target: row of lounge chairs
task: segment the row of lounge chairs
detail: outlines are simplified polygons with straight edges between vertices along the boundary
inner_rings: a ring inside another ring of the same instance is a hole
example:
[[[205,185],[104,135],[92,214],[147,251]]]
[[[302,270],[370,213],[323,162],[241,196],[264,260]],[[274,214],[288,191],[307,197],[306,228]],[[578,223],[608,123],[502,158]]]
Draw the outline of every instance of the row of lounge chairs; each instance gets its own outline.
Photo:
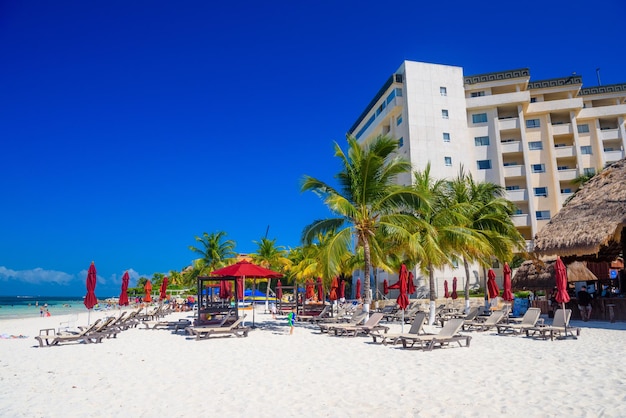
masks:
[[[184,328],[186,332],[197,340],[203,340],[218,336],[224,336],[247,337],[251,328],[242,325],[246,315],[244,315],[233,321],[234,318],[229,314],[224,316],[220,323],[210,326],[188,326]]]

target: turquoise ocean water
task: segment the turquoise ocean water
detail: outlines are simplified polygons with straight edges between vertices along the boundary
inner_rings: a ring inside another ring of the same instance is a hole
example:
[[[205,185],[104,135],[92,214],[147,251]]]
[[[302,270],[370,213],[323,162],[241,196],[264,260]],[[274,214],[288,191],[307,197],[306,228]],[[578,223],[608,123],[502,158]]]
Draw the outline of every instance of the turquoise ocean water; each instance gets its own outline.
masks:
[[[40,308],[45,307],[46,303],[51,316],[57,316],[75,313],[83,313],[88,311],[83,303],[83,297],[65,297],[61,296],[57,297],[29,296],[0,296],[0,320],[5,319],[9,319],[33,317],[40,317]]]

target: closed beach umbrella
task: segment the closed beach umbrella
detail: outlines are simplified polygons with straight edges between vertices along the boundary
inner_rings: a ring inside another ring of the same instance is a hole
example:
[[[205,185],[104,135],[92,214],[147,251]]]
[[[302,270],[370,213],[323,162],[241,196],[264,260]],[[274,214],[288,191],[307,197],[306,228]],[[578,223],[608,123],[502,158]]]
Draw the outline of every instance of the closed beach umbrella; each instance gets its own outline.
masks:
[[[338,289],[338,282],[337,277],[333,277],[329,294],[329,299],[332,301],[334,301],[338,299],[337,291]]]
[[[144,301],[147,302],[151,302],[152,300],[151,296],[152,286],[151,282],[148,280],[145,285],[144,288],[145,294]]]
[[[396,301],[399,307],[402,311],[402,331],[403,333],[404,321],[404,311],[409,304],[409,299],[406,293],[408,285],[408,274],[405,265],[403,264],[400,271],[399,278],[399,295]]]
[[[416,291],[417,290],[414,283],[414,277],[413,272],[409,272],[408,275],[408,282],[407,291],[408,295],[414,294]]]
[[[359,279],[357,279],[356,284],[355,295],[355,299],[360,299],[361,287],[361,280]]]
[[[322,301],[324,300],[324,296],[323,285],[321,277],[318,277],[317,280],[317,293],[318,301]]]
[[[504,286],[503,295],[503,299],[508,302],[514,301],[514,297],[511,289],[511,269],[506,261],[503,268],[503,288]]]
[[[448,281],[446,280],[444,280],[444,298],[446,298],[446,299],[450,297],[449,289],[448,285]]]
[[[496,298],[499,294],[499,289],[495,280],[495,273],[493,269],[489,269],[488,274],[488,280],[487,284],[488,290],[488,294],[490,299]]]
[[[282,300],[283,294],[282,287],[282,283],[280,279],[277,281],[276,290],[276,296],[278,300]]]
[[[556,303],[560,303],[563,310],[563,315],[565,312],[565,303],[570,302],[570,297],[567,291],[568,282],[567,279],[567,271],[565,266],[560,257],[557,257],[557,260],[555,264],[555,277],[557,290],[557,294],[555,296]],[[567,331],[565,327],[564,337],[568,336],[567,335]]]
[[[383,284],[383,292],[386,296],[389,292],[388,282],[387,279],[384,279]]]
[[[122,277],[122,282],[121,293],[119,299],[119,305],[122,306],[127,306],[129,305],[129,301],[127,292],[129,284],[129,275],[127,270]]]
[[[167,298],[166,297],[167,295],[166,294],[168,283],[168,278],[166,277],[164,277],[163,281],[160,288],[160,301],[162,301]]]
[[[345,297],[345,287],[346,283],[345,280],[342,279],[340,282],[339,291],[339,297],[340,299],[344,299]]]
[[[95,290],[97,278],[95,263],[92,261],[87,273],[86,284],[87,293],[84,299],[84,304],[88,310],[88,324],[90,324],[90,314],[91,310],[97,303],[97,298],[95,294]]]
[[[454,301],[455,300],[458,298],[457,289],[457,278],[455,277],[453,277],[452,286],[452,290],[451,297]]]

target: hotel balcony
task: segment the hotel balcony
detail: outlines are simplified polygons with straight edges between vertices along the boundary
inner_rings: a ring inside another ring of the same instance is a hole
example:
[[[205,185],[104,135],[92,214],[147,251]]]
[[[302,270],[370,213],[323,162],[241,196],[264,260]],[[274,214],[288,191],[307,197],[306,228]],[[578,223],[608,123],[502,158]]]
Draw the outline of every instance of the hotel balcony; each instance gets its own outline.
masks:
[[[615,150],[613,151],[605,151],[604,154],[605,161],[608,163],[614,162],[622,159],[625,155],[623,150]]]
[[[515,104],[526,103],[530,101],[530,91],[521,91],[519,92],[505,93],[466,98],[466,105],[467,109],[493,108],[498,106]]]
[[[555,154],[556,158],[573,157],[575,156],[575,150],[573,146],[566,146],[562,147],[555,147]]]
[[[518,189],[516,190],[507,190],[505,194],[505,198],[510,201],[512,202],[516,202],[527,201],[528,199],[528,193],[527,189]]]
[[[551,100],[540,102],[530,103],[527,108],[525,114],[531,114],[547,113],[551,112],[571,110],[583,108],[583,102],[582,98],[574,98],[570,99]]]
[[[603,140],[612,140],[619,139],[619,129],[606,129],[600,131],[600,138]]]
[[[521,141],[512,141],[508,142],[501,142],[501,152],[504,153],[517,153],[522,152],[522,146]]]
[[[504,119],[498,119],[499,125],[498,127],[500,131],[511,130],[520,129],[520,125],[519,118],[506,118]]]
[[[525,227],[530,226],[530,215],[528,214],[517,214],[511,216],[511,219],[515,227]]]
[[[570,123],[565,123],[561,124],[553,124],[552,127],[552,134],[555,135],[562,135],[571,134],[573,133],[572,124]]]
[[[504,176],[507,177],[525,177],[525,167],[522,165],[513,165],[509,166],[505,166],[504,169]]]
[[[562,170],[558,170],[558,177],[559,181],[570,181],[574,180],[577,176],[577,169],[566,169]]]
[[[604,106],[588,108],[581,109],[577,116],[577,119],[589,119],[602,117],[609,116],[615,116],[617,117],[626,114],[626,104],[619,104],[621,105]]]

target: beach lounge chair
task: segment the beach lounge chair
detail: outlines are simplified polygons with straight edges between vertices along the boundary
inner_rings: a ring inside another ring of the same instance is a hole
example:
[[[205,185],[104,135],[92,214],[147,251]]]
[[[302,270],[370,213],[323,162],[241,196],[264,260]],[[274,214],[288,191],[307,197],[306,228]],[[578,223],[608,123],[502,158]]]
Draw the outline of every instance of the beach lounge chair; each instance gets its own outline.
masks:
[[[250,329],[249,327],[245,327],[241,325],[244,319],[245,315],[244,315],[228,326],[206,327],[201,326],[193,327],[187,327],[186,329],[191,335],[195,335],[195,339],[198,340],[208,339],[213,336],[226,336],[247,337]]]
[[[331,307],[330,305],[325,305],[323,309],[320,311],[318,315],[297,315],[296,318],[297,321],[302,321],[315,322],[323,319],[329,317],[330,313]]]
[[[177,330],[184,329],[191,325],[191,321],[187,319],[180,319],[177,321],[143,321],[140,323],[146,327],[142,329],[150,329],[154,330],[161,329],[170,330],[174,330],[179,331]]]
[[[326,321],[318,323],[321,332],[325,333],[329,332],[336,327],[354,326],[359,324],[365,320],[367,316],[367,312],[362,312],[362,311],[352,315],[349,319],[337,319],[333,321],[326,322]],[[340,323],[338,322],[344,320],[348,320],[348,322]]]
[[[71,332],[63,333],[56,333],[54,328],[40,330],[40,335],[34,337],[39,343],[39,347],[46,347],[62,345],[62,344],[70,342],[99,343],[107,336],[104,334],[95,332],[95,329],[101,325],[101,320],[99,319],[90,326],[85,328],[81,331],[76,333]]]
[[[411,336],[418,335],[424,333],[423,326],[426,321],[426,313],[422,312],[418,312],[415,316],[408,332],[404,333],[386,333],[378,331],[369,332],[372,337],[375,344],[379,338],[384,346],[388,344],[388,343],[395,344],[400,341],[400,337],[405,336]]]
[[[379,324],[383,317],[383,313],[377,312],[379,313],[373,313],[367,321],[362,325],[355,325],[342,327],[342,326],[333,327],[334,335],[339,336],[356,336],[361,333],[366,334],[375,331],[383,331],[386,333],[390,328]]]
[[[569,323],[572,313],[571,309],[557,309],[555,312],[552,324],[547,326],[536,326],[532,328],[526,329],[526,336],[532,336],[545,339],[549,338],[553,341],[555,337],[566,338],[570,336],[575,339],[580,335],[580,328],[576,327],[571,327]],[[573,335],[575,331],[577,335]]]
[[[523,316],[520,323],[510,324],[497,324],[496,326],[498,334],[510,333],[515,334],[520,334],[524,332],[528,329],[535,327],[542,311],[538,308],[529,308]]]
[[[439,319],[439,321],[442,327],[444,326],[445,322],[451,319],[458,318],[463,319],[466,321],[470,321],[475,320],[478,315],[479,311],[479,307],[472,307],[467,314],[461,312],[455,313],[447,313],[442,315]]]
[[[475,330],[480,331],[485,331],[489,330],[494,327],[502,321],[505,316],[505,311],[495,311],[485,320],[480,320],[476,319],[472,320],[465,320],[462,326],[462,330],[467,331]]]
[[[458,335],[458,332],[461,328],[464,320],[459,318],[454,318],[447,322],[438,334],[419,335],[411,336],[403,336],[399,338],[402,343],[404,348],[410,348],[419,342],[420,348],[430,351],[438,344],[442,347],[452,342],[457,342],[459,346],[463,346],[461,341],[465,341],[465,346],[469,347],[472,336],[466,336]]]

